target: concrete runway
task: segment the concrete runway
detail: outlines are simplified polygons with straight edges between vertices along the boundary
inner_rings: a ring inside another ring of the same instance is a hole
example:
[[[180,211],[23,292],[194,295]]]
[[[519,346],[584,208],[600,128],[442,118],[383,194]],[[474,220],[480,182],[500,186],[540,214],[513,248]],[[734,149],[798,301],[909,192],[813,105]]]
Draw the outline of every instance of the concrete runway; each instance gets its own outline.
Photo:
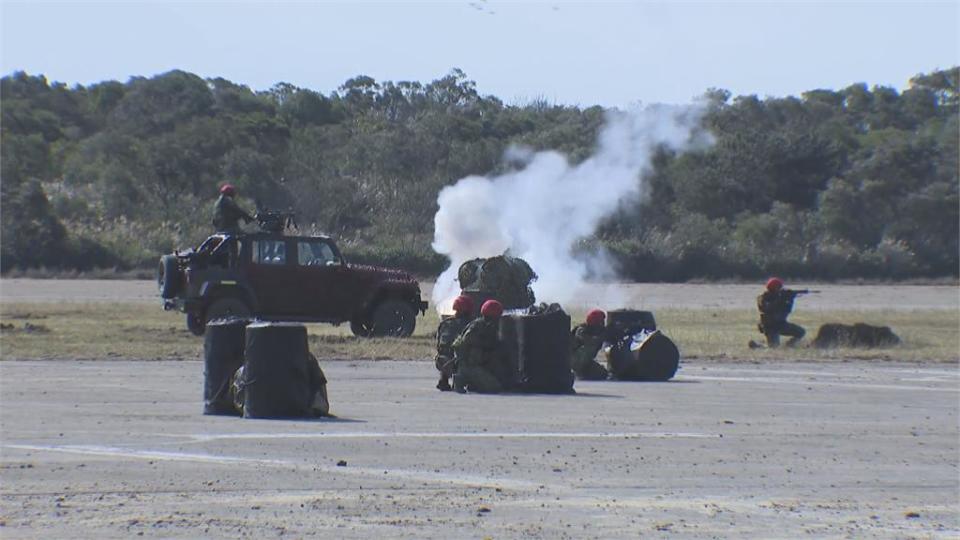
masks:
[[[241,537],[436,538],[817,537],[957,538],[960,534],[960,479],[958,475],[960,380],[956,366],[863,363],[743,365],[685,363],[670,383],[578,382],[576,396],[508,395],[462,395],[436,392],[433,365],[413,362],[327,362],[323,366],[330,381],[331,409],[339,418],[310,421],[251,420],[202,415],[202,366],[201,362],[53,361],[0,362],[1,431],[0,537],[7,538]]]

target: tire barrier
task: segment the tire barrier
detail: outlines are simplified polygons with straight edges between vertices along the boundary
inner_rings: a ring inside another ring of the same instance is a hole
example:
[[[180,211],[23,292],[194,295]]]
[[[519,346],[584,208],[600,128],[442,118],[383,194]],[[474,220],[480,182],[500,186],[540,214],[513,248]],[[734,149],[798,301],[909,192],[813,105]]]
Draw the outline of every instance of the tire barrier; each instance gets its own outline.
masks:
[[[604,348],[608,367],[612,377],[619,380],[644,381],[667,381],[674,376],[679,366],[679,352],[675,344],[658,330],[643,330],[636,334],[626,336]]]
[[[565,393],[573,393],[574,377],[570,362],[570,317],[557,304],[543,309],[532,308],[528,313],[506,314],[501,319],[500,331],[505,355],[508,359],[516,358],[514,375],[519,382],[518,389],[523,392],[560,394]],[[510,365],[511,360],[506,360],[506,364]]]
[[[319,416],[326,413],[325,404],[317,401],[326,401],[326,381],[315,359],[309,352],[305,325],[293,323],[255,323],[246,326],[245,362],[235,377],[236,400],[243,403],[243,418],[289,418]]]
[[[209,415],[237,415],[230,393],[231,378],[244,361],[245,329],[249,321],[241,318],[212,320],[207,326],[204,342],[204,406],[203,413]]]

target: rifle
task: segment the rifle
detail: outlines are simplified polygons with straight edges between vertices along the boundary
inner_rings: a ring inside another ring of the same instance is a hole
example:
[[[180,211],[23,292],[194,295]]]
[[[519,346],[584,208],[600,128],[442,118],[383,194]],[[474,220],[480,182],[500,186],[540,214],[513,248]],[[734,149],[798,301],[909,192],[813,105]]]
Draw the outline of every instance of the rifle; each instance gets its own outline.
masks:
[[[799,290],[795,290],[787,289],[784,291],[792,296],[797,296],[809,294],[818,294],[822,291],[816,290],[805,289]]]

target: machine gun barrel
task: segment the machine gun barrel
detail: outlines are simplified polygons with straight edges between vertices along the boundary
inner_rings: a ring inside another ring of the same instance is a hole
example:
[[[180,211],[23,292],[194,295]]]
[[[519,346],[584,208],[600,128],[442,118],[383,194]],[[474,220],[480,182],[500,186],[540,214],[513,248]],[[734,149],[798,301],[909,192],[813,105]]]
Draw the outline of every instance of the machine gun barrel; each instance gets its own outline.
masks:
[[[287,228],[298,229],[294,212],[286,212],[271,210],[262,210],[257,212],[255,217],[261,229],[268,232],[281,233]]]

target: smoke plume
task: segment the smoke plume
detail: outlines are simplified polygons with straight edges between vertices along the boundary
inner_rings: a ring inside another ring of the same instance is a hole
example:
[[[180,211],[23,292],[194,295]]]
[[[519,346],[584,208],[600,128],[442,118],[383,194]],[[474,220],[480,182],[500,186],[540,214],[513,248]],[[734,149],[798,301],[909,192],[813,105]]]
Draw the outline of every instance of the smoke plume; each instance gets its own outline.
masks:
[[[555,151],[534,152],[512,147],[505,157],[508,163],[519,165],[517,170],[493,177],[468,176],[441,190],[438,196],[439,209],[435,216],[434,251],[449,256],[451,264],[436,281],[432,301],[440,312],[448,312],[453,298],[458,294],[457,271],[462,262],[478,257],[490,257],[507,253],[525,259],[540,277],[533,285],[538,301],[564,303],[573,298],[588,276],[616,277],[613,267],[602,252],[591,258],[574,258],[570,252],[577,241],[594,233],[601,221],[624,203],[642,196],[644,176],[650,171],[652,156],[659,146],[681,152],[711,144],[711,136],[698,127],[704,110],[701,106],[660,106],[609,112],[598,137],[596,152],[580,164],[572,165],[565,156]]]

